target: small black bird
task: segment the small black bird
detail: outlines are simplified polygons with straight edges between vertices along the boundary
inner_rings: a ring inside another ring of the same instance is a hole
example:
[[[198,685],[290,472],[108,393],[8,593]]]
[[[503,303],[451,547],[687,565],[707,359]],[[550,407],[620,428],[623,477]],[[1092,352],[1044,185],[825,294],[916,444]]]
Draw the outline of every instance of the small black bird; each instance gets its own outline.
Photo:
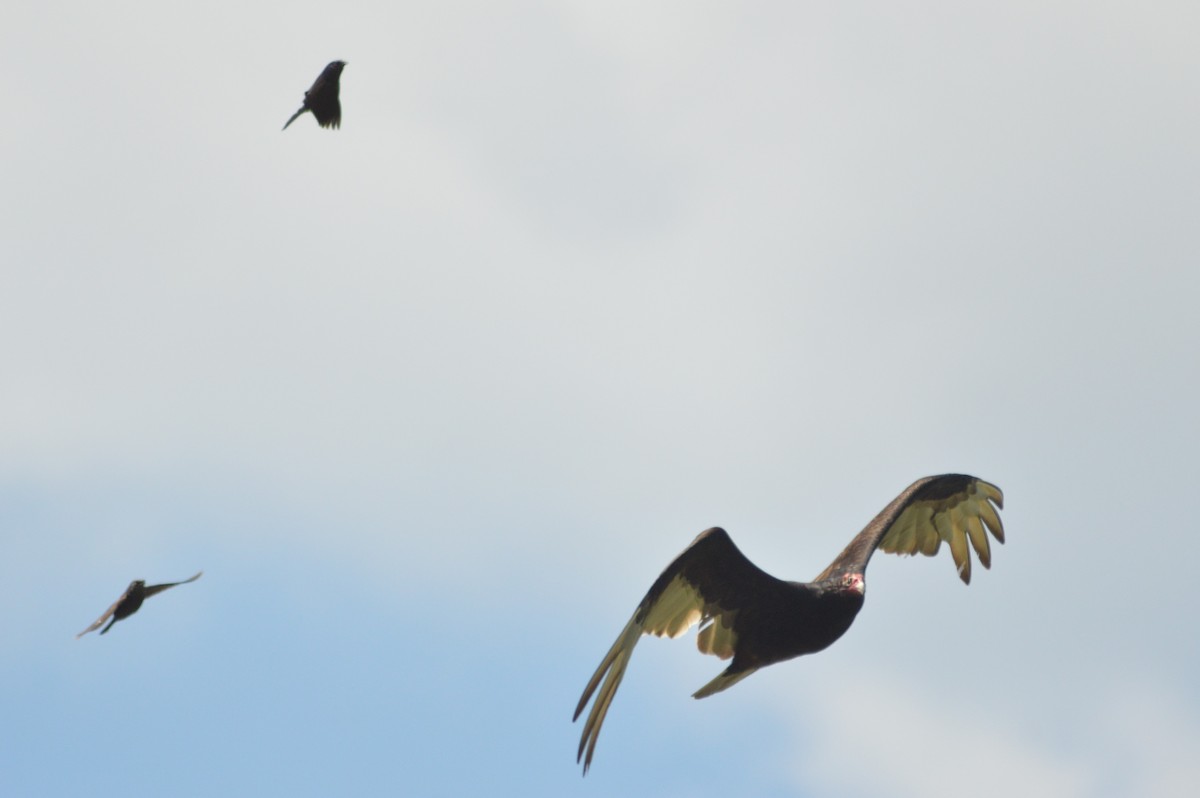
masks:
[[[311,111],[321,127],[340,128],[341,110],[339,99],[339,79],[346,62],[338,60],[328,64],[307,92],[302,107],[284,124],[284,130],[305,111]]]
[[[180,582],[146,586],[144,580],[136,580],[131,583],[123,594],[92,624],[77,635],[77,639],[101,626],[106,620],[111,619],[108,624],[99,634],[105,634],[116,621],[124,619],[136,612],[140,607],[145,599],[171,587],[192,582],[199,578],[203,573],[202,571],[189,578]]]

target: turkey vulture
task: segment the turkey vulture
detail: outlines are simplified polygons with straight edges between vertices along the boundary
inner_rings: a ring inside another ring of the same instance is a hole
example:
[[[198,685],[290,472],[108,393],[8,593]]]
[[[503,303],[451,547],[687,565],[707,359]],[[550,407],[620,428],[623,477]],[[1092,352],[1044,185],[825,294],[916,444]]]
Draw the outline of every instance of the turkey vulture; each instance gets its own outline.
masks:
[[[107,620],[111,618],[108,624],[99,634],[104,635],[116,621],[129,617],[139,609],[145,599],[171,587],[192,582],[196,580],[202,575],[202,571],[181,582],[154,585],[147,587],[143,580],[136,580],[131,583],[123,594],[92,624],[77,635],[77,639],[101,626]]]
[[[732,661],[728,667],[693,695],[701,699],[728,688],[762,667],[827,648],[847,631],[864,602],[866,565],[877,547],[888,553],[935,555],[943,541],[948,542],[960,579],[969,584],[971,572],[968,538],[985,568],[990,566],[990,549],[985,527],[1001,544],[1004,540],[1003,527],[995,508],[1004,506],[1000,488],[972,476],[951,474],[919,478],[886,506],[811,583],[781,581],[758,568],[740,552],[724,529],[715,527],[702,532],[655,581],[585,687],[572,719],[577,720],[599,685],[600,689],[583,728],[577,755],[587,775],[600,730],[638,639],[645,633],[676,638],[699,622],[698,650]]]
[[[315,81],[309,90],[305,92],[305,96],[302,106],[284,125],[283,131],[305,111],[311,111],[321,127],[340,128],[341,112],[339,97],[339,87],[340,76],[346,63],[339,60],[329,63]]]

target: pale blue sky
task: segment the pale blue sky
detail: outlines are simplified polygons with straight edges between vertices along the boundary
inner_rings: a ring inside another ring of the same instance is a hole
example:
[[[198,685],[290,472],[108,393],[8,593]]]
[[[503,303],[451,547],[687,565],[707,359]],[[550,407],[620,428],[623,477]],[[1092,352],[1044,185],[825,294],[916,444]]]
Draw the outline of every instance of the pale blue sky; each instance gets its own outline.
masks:
[[[7,796],[495,795],[1190,796],[1200,778],[1200,657],[1190,572],[1200,554],[1193,518],[1199,441],[1200,71],[1196,3],[1008,3],[989,10],[956,3],[490,2],[193,5],[17,2],[0,23],[4,248],[0,279],[0,599],[9,609],[0,662],[0,794]],[[571,713],[586,681],[656,574],[703,528],[722,524],[752,560],[782,578],[811,579],[878,510],[916,476],[972,472],[1005,489],[1008,542],[965,589],[948,559],[873,559],[865,609],[845,638],[823,654],[775,666],[703,702],[689,696],[723,667],[686,640],[642,642],[604,728],[591,774],[580,779]],[[157,597],[107,635],[73,639],[133,579],[175,581],[204,568],[202,580]],[[320,130],[308,115],[280,133],[311,81],[329,60],[344,58],[342,130]]]

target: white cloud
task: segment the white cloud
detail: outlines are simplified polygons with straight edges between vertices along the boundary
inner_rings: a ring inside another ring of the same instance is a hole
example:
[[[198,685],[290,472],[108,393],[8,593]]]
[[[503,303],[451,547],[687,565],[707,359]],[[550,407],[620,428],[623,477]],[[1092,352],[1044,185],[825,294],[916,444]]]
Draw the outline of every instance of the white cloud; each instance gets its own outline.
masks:
[[[1108,794],[1165,798],[1192,798],[1200,787],[1200,727],[1187,692],[1182,690],[1168,691],[1150,686],[1147,680],[1127,676],[1112,684],[1111,693],[1098,702],[1098,722],[1087,731],[1095,737],[1095,750],[1090,751],[1093,765],[1111,787]]]
[[[847,673],[821,689],[795,694],[786,703],[790,720],[803,719],[795,733],[800,739],[792,770],[797,785],[819,794],[882,795],[918,798],[971,796],[1006,798],[1017,795],[1033,798],[1070,798],[1092,794],[1090,780],[1085,769],[1043,749],[1037,742],[994,718],[983,718],[969,700],[957,703],[927,689],[925,684],[882,683],[876,674]]]
[[[1129,673],[1111,681],[1109,690],[1059,694],[1075,707],[1070,712],[1057,711],[1031,691],[1025,703],[1003,708],[967,697],[958,701],[931,681],[909,682],[881,679],[878,673],[859,670],[830,675],[820,690],[793,692],[782,702],[785,724],[795,739],[787,747],[798,753],[789,770],[797,786],[821,794],[934,798],[956,796],[1058,798],[1081,796],[1144,796],[1158,798],[1191,797],[1200,781],[1200,765],[1194,753],[1200,749],[1200,729],[1185,709]]]

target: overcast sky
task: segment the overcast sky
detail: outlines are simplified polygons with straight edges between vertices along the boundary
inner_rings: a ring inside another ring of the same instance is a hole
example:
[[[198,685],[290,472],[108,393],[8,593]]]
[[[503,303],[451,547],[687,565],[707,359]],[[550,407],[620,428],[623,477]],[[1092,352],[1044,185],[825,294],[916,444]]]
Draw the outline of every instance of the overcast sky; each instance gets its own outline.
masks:
[[[1195,589],[1200,320],[1200,7],[1195,2],[823,3],[640,2],[52,3],[16,1],[0,15],[3,172],[0,178],[0,601],[8,608],[0,664],[0,795],[619,796],[1192,796],[1200,779],[1200,650]],[[1005,490],[1007,542],[964,588],[949,558],[875,557],[857,624],[829,651],[765,669],[728,692],[697,702],[689,696],[724,666],[685,640],[643,640],[614,703],[586,780],[574,760],[581,727],[569,719],[586,681],[656,575],[704,527],[723,525],[750,559],[781,578],[810,579],[913,478],[950,471],[977,474]],[[73,639],[134,579],[177,581],[203,568],[203,579],[156,597],[106,635]],[[342,58],[343,129],[320,130],[310,114],[279,131],[325,63]]]

